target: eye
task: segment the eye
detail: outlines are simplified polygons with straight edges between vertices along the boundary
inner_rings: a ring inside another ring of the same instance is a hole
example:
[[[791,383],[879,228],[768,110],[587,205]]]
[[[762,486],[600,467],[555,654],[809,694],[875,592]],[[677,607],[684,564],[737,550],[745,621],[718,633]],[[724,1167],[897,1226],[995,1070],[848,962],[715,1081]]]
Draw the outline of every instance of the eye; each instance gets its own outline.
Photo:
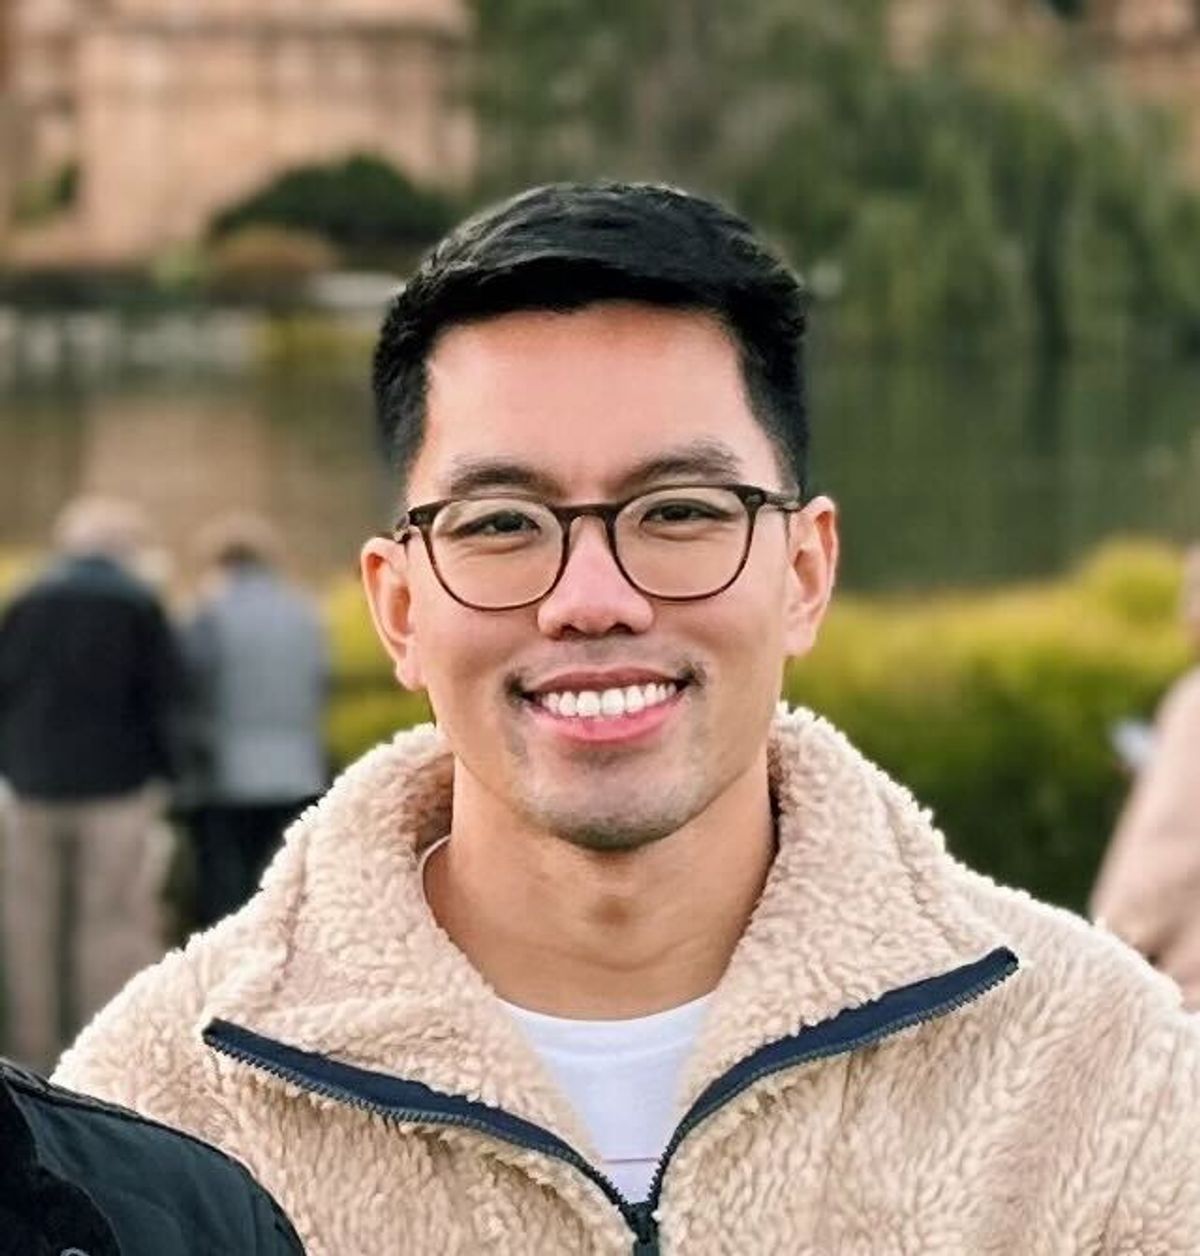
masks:
[[[535,535],[542,530],[537,519],[522,511],[506,508],[463,519],[449,533],[455,539],[475,537],[501,537],[506,538]]]
[[[733,517],[730,511],[711,501],[678,498],[674,499],[660,500],[648,505],[641,515],[640,521],[644,524],[667,525],[693,524],[713,521],[722,523]]]
[[[642,518],[664,522],[687,522],[702,518],[711,518],[715,515],[710,507],[693,502],[681,501],[673,501],[657,504],[646,511]]]

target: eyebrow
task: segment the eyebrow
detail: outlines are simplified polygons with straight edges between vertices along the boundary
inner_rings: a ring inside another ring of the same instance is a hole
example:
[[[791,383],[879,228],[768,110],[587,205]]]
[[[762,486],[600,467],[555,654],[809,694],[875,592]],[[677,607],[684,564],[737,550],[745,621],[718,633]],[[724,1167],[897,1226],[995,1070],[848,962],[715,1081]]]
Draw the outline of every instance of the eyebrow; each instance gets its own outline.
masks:
[[[694,477],[701,480],[736,481],[743,473],[741,461],[729,447],[718,441],[700,440],[663,451],[633,466],[612,483],[612,491],[618,496],[658,480],[670,478]],[[495,489],[517,489],[550,499],[566,496],[560,481],[528,464],[513,459],[464,457],[455,460],[444,483],[445,497],[460,497]]]

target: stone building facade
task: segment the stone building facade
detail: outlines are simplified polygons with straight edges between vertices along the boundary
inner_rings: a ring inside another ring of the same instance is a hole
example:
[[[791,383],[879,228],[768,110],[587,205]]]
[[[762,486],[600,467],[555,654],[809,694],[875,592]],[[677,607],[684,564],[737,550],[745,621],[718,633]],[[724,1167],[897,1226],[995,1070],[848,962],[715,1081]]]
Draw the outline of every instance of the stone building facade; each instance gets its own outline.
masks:
[[[144,258],[197,235],[214,212],[291,166],[366,151],[379,153],[419,180],[451,187],[467,178],[474,163],[474,129],[463,86],[471,36],[465,0],[0,0],[0,249],[25,260],[108,262]],[[1200,179],[1200,0],[1085,0],[1085,16],[1065,29],[1091,47],[1140,93],[1180,109],[1193,171]],[[994,35],[1057,27],[1046,0],[890,0],[892,45],[900,59],[915,57],[946,21],[966,21]],[[71,167],[78,173],[73,207],[42,226],[12,230],[13,190],[49,181]]]
[[[4,91],[12,133],[6,149],[7,184],[51,179],[72,164],[78,172],[74,207],[44,229],[22,232],[18,245],[25,255],[110,262],[143,256],[197,236],[214,211],[251,191],[285,168],[362,151],[378,152],[416,179],[449,187],[467,177],[473,162],[473,129],[462,89],[469,29],[461,0],[9,0],[4,38],[8,51]]]

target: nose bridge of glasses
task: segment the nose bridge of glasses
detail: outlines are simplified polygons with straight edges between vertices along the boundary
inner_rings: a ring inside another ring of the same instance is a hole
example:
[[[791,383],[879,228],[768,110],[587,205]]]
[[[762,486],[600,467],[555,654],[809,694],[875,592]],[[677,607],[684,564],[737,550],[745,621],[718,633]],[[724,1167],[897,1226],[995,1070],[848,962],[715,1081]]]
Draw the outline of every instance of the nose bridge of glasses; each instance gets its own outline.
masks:
[[[572,508],[558,519],[563,530],[563,568],[572,563],[584,538],[590,533],[595,535],[590,545],[599,545],[607,554],[608,560],[620,571],[620,564],[615,551],[616,539],[611,508],[599,503]],[[584,527],[590,523],[591,527]]]

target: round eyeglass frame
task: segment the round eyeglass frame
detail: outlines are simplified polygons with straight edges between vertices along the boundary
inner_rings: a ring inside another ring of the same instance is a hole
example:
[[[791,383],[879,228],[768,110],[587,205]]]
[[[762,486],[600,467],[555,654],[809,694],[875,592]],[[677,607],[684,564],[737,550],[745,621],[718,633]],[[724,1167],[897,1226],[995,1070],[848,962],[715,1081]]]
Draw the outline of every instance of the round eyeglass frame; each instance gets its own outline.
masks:
[[[521,494],[483,494],[479,496],[506,496],[516,500],[529,500],[552,513],[560,525],[562,544],[559,562],[554,577],[544,591],[531,598],[496,606],[484,606],[468,601],[451,588],[439,567],[430,533],[437,514],[446,507],[465,498],[446,498],[409,508],[397,521],[388,539],[405,546],[415,533],[419,533],[432,568],[442,588],[453,600],[466,608],[486,612],[515,610],[534,605],[550,595],[560,582],[569,560],[571,527],[576,519],[593,515],[602,521],[609,551],[624,579],[638,592],[657,601],[672,603],[685,603],[704,600],[718,595],[732,586],[740,576],[747,562],[759,513],[765,508],[773,508],[787,514],[801,510],[805,504],[802,498],[772,491],[753,485],[721,483],[689,483],[644,490],[616,502],[598,502],[559,506],[534,498],[523,498]],[[664,595],[646,589],[632,577],[622,561],[616,544],[616,521],[621,512],[633,502],[657,492],[698,488],[718,489],[732,493],[740,500],[747,515],[747,528],[741,556],[731,576],[717,588],[700,594]]]

